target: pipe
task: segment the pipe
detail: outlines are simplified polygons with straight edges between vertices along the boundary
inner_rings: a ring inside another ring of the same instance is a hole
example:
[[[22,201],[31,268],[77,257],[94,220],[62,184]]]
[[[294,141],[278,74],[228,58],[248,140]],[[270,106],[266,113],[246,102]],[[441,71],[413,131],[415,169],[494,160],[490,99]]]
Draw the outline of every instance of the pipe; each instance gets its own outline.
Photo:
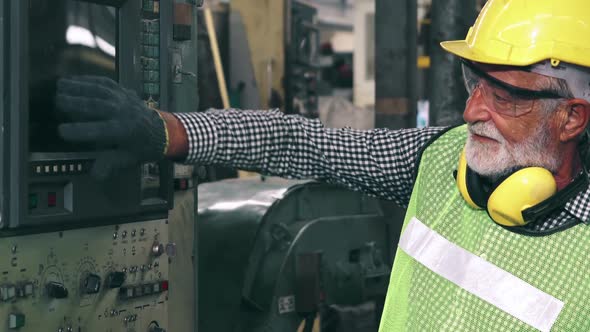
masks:
[[[375,68],[379,68],[375,73],[375,126],[394,129],[415,127],[416,121],[417,87],[417,4],[415,0],[376,0],[375,15]]]
[[[430,105],[430,125],[439,126],[449,126],[463,123],[462,115],[467,97],[467,93],[464,87],[459,58],[446,52],[440,46],[440,42],[448,40],[464,40],[470,25],[474,22],[476,15],[476,0],[437,0],[432,2],[432,23],[430,43],[432,65],[429,75],[428,86]]]

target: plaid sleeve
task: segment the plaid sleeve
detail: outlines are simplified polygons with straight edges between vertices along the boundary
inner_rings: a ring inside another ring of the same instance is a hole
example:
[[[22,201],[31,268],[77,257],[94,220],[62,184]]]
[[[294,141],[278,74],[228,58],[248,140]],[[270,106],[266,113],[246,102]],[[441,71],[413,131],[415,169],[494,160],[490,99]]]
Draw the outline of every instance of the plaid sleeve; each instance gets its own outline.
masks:
[[[176,114],[186,129],[189,139],[189,151],[186,163],[217,164],[288,178],[310,178],[343,185],[351,189],[364,192],[377,197],[394,201],[403,206],[407,205],[412,189],[414,178],[413,174],[419,151],[429,140],[444,129],[439,127],[416,129],[389,130],[385,129],[363,130],[325,128],[319,120],[312,120],[293,115],[287,115],[277,110],[265,111],[213,110],[202,113],[194,113]]]

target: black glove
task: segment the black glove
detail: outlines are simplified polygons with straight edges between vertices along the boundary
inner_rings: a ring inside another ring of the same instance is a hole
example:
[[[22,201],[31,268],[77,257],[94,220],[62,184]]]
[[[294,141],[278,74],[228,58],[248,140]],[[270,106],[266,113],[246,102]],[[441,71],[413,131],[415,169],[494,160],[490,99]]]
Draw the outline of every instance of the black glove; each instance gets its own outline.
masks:
[[[86,143],[93,142],[100,146],[109,147],[99,153],[92,170],[93,175],[100,179],[105,179],[116,170],[138,165],[143,162],[156,161],[163,158],[168,144],[165,122],[156,111],[148,108],[142,100],[133,92],[123,88],[113,81],[105,77],[91,76],[72,77],[58,80],[57,89],[56,106],[71,122],[59,124],[59,132],[63,139],[76,143]]]

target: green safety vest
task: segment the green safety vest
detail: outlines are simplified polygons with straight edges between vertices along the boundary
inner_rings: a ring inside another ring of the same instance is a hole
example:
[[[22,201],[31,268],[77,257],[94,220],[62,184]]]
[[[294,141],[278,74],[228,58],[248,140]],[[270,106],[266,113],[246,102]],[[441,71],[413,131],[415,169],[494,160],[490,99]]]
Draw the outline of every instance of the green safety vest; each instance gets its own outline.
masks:
[[[379,332],[414,331],[590,331],[590,227],[581,224],[547,236],[527,236],[508,231],[491,220],[485,211],[470,208],[460,196],[453,174],[467,137],[466,125],[449,131],[433,142],[423,153],[397,251]]]

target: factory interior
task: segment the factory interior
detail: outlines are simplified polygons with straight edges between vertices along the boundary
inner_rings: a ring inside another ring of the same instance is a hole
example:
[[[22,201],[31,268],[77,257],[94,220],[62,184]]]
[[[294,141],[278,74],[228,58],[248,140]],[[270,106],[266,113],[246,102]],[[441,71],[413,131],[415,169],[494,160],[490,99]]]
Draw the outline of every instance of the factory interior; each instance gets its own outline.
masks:
[[[589,288],[587,275],[569,278],[580,284],[578,291],[553,288],[562,279],[531,275],[534,268],[515,267],[503,259],[535,247],[538,238],[557,249],[560,234],[586,234],[581,225],[530,237],[537,229],[523,221],[512,232],[502,212],[495,213],[491,196],[479,204],[469,188],[472,161],[468,147],[446,150],[446,145],[466,139],[466,122],[483,122],[484,111],[468,110],[491,90],[526,90],[505,82],[485,66],[511,64],[470,58],[478,44],[504,23],[499,40],[510,40],[523,26],[549,20],[545,12],[556,0],[482,0],[0,0],[1,103],[0,166],[0,332],[386,332],[409,331],[589,331],[590,303],[584,302]],[[590,9],[582,0],[564,0],[560,19]],[[561,23],[570,31],[589,32],[589,14],[581,14],[577,24]],[[584,67],[585,62],[549,53],[553,70],[565,62]],[[504,110],[497,103],[492,122],[530,100],[523,97]],[[67,135],[63,110],[84,118]],[[571,180],[578,186],[559,197],[561,205],[589,184]],[[445,223],[445,218],[482,220],[482,229],[460,223]],[[427,166],[444,159],[453,169],[445,174]],[[502,198],[505,206],[525,193],[518,187]],[[493,247],[494,236],[515,244],[506,250]],[[466,268],[481,269],[479,279],[470,283]],[[503,43],[487,43],[500,58]],[[183,151],[176,155],[176,137],[183,137]],[[547,98],[549,92],[528,90],[529,95]],[[478,75],[478,85],[470,86],[467,74]],[[590,60],[590,49],[572,49]],[[535,20],[517,21],[537,9]],[[485,182],[486,189],[498,193],[495,183]],[[534,33],[559,36],[540,27]],[[99,120],[104,127],[83,127]],[[533,99],[524,115],[536,107]]]

